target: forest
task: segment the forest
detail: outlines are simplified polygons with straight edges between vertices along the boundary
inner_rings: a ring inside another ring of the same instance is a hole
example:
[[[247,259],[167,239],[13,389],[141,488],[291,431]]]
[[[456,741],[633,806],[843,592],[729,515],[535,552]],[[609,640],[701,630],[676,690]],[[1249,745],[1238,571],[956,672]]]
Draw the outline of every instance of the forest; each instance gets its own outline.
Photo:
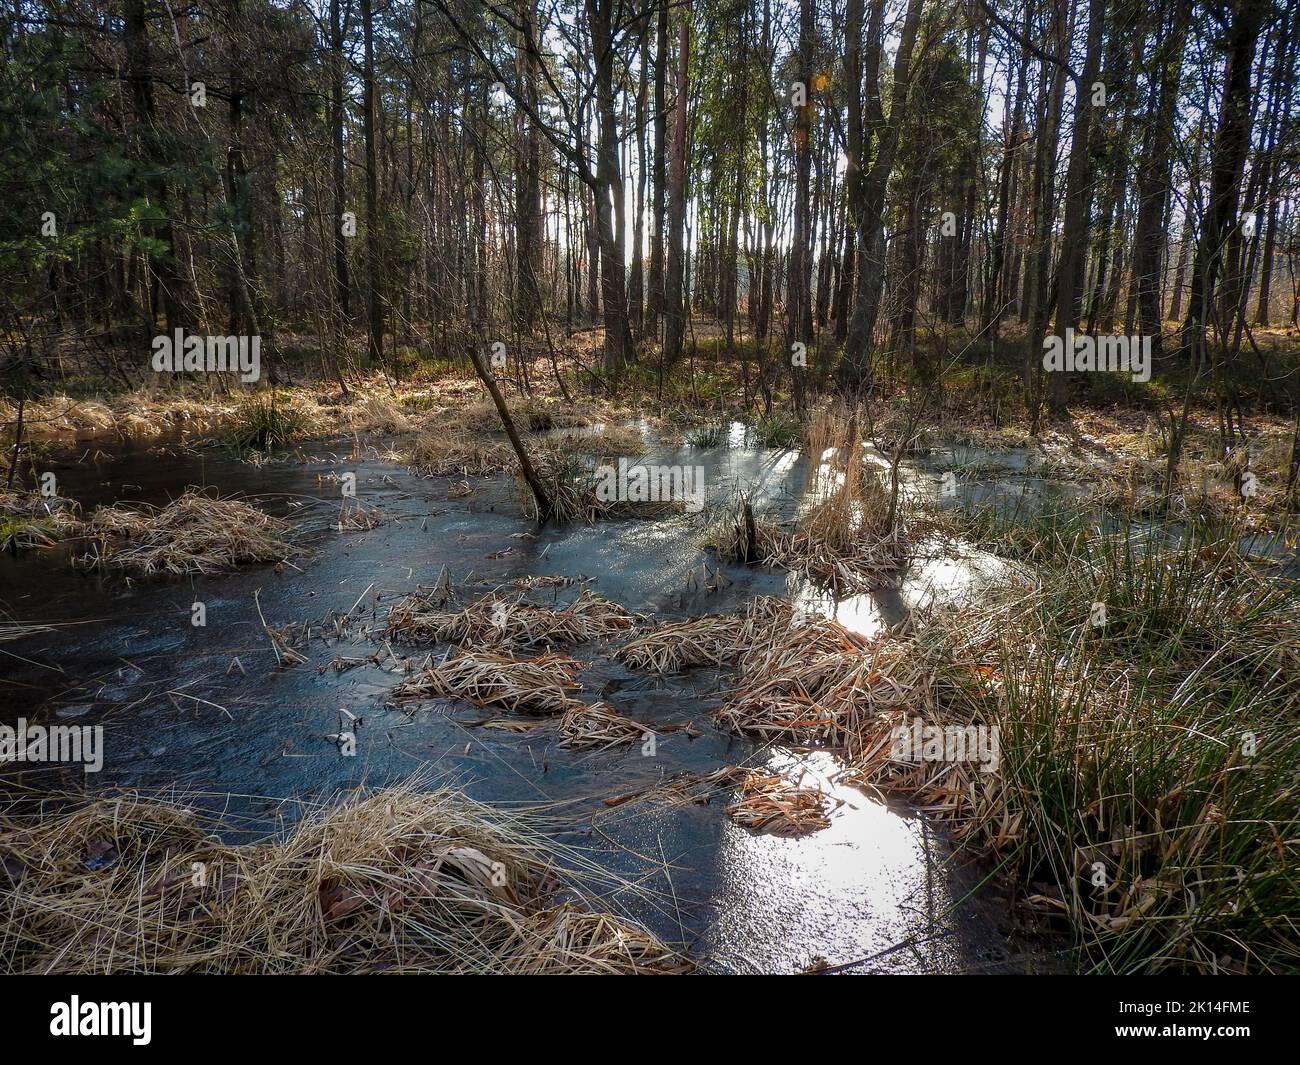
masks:
[[[1296,973],[1300,800],[1300,0],[12,0],[0,21],[0,972],[889,973]]]

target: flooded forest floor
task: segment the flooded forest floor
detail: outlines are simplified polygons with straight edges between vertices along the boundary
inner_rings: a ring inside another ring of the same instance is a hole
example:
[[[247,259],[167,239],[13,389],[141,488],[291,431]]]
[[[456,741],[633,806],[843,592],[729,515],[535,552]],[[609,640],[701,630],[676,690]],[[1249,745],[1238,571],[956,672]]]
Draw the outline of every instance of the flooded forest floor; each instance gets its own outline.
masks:
[[[0,965],[11,971],[1067,972],[1295,970],[1299,670],[1296,529],[1285,504],[1286,425],[1269,423],[1244,457],[1191,446],[1174,500],[1161,500],[1162,440],[1153,419],[1120,410],[1087,412],[1034,438],[988,424],[941,428],[892,408],[854,412],[828,401],[795,417],[740,418],[725,409],[509,396],[528,448],[568,520],[540,523],[494,409],[471,375],[389,385],[377,378],[346,397],[324,382],[234,399],[206,391],[79,401],[62,395],[28,408],[28,436],[0,517],[0,726],[102,728],[102,767],[13,757],[0,765]],[[673,499],[602,490],[618,461],[679,477]]]

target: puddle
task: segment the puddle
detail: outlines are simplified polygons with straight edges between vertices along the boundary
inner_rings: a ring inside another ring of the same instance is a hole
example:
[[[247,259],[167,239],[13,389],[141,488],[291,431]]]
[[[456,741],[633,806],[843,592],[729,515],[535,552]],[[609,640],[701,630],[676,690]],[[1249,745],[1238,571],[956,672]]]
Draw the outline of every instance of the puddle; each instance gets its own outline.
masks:
[[[759,593],[805,595],[782,573],[720,565],[699,547],[699,526],[690,516],[542,530],[534,539],[510,477],[472,478],[473,495],[448,499],[449,478],[422,477],[342,441],[305,446],[303,460],[253,466],[216,451],[126,452],[97,463],[55,465],[60,493],[90,507],[120,499],[163,504],[193,484],[244,495],[298,524],[311,554],[291,567],[249,567],[218,577],[157,583],[88,575],[68,566],[67,548],[0,558],[0,598],[24,622],[90,622],[6,645],[4,722],[67,719],[106,726],[104,771],[89,778],[79,768],[8,765],[2,773],[38,787],[172,787],[209,792],[238,813],[270,816],[279,797],[323,799],[360,786],[381,787],[424,769],[480,800],[508,807],[542,806],[563,842],[581,845],[611,878],[603,896],[721,971],[792,972],[822,957],[832,966],[873,958],[858,971],[943,972],[1032,967],[1013,947],[1006,904],[975,888],[979,871],[964,867],[926,820],[837,783],[834,757],[758,747],[711,725],[729,677],[707,669],[662,679],[622,667],[597,644],[576,648],[584,690],[651,727],[690,721],[699,735],[661,731],[652,758],[633,747],[593,754],[560,749],[550,728],[516,734],[473,727],[483,713],[467,704],[430,703],[400,710],[385,703],[408,657],[418,666],[427,652],[386,646],[378,630],[391,604],[447,568],[463,602],[521,577],[555,575],[590,578],[585,584],[534,594],[538,601],[566,603],[584,587],[659,620],[734,610]],[[797,839],[752,834],[723,816],[721,802],[670,808],[643,801],[610,809],[604,802],[682,773],[708,773],[727,764],[777,767],[818,783],[840,803],[828,829]],[[804,485],[804,462],[796,453],[745,447],[733,427],[731,448],[653,448],[644,461],[702,465],[711,501],[743,486],[775,508],[794,508]],[[927,597],[979,579],[978,565],[941,559],[921,565],[902,587],[832,603],[836,618],[862,632],[893,622]],[[354,611],[348,635],[299,647],[309,661],[280,668],[259,620],[254,595],[272,628]],[[355,471],[358,501],[386,517],[374,530],[340,533],[325,526],[339,499],[331,476]],[[344,757],[327,736],[340,730],[340,708],[360,717],[356,757]],[[711,595],[699,574],[721,568],[730,582]],[[207,627],[189,624],[194,600],[207,604]]]

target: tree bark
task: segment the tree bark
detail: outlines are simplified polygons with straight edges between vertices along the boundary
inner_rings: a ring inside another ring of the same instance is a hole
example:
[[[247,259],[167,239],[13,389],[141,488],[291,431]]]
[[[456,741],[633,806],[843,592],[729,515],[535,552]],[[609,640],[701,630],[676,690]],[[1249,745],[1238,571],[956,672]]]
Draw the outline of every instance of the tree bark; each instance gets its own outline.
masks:
[[[691,11],[689,6],[682,12],[679,22],[674,131],[670,165],[668,239],[664,307],[665,326],[664,343],[664,362],[670,366],[681,357],[684,336],[685,316],[683,307],[685,262],[684,235],[687,189],[686,160],[688,130],[689,66]]]
[[[366,197],[367,219],[366,241],[368,282],[367,286],[368,356],[376,366],[383,363],[384,315],[382,301],[382,278],[380,254],[378,171],[379,167],[377,154],[373,16],[372,0],[360,0],[364,40],[363,100],[363,129],[366,173]]]

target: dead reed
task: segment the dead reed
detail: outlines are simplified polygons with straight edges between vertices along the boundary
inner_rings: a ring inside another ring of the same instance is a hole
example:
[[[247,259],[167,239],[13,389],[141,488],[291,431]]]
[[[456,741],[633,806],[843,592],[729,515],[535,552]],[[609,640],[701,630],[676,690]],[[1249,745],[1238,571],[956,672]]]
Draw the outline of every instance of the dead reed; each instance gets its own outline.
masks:
[[[741,797],[727,806],[724,811],[733,821],[753,831],[784,836],[799,836],[809,834],[829,826],[827,795],[815,789],[800,788],[782,775],[749,770],[741,781]]]
[[[607,704],[599,702],[593,704],[575,703],[566,710],[560,721],[560,747],[574,750],[599,751],[640,741],[653,730],[619,713]]]
[[[642,454],[646,449],[645,441],[640,431],[634,426],[605,425],[598,430],[589,432],[568,432],[549,442],[560,449],[581,454],[603,457],[630,456]]]
[[[39,492],[11,490],[0,487],[0,551],[7,548],[20,549],[47,548],[78,532],[83,527],[77,515],[77,503],[61,497],[46,497]]]
[[[516,424],[526,425],[530,431],[542,431],[559,428],[576,428],[590,425],[599,417],[589,408],[536,399],[507,399],[507,406]],[[459,422],[467,428],[479,432],[496,432],[502,429],[499,413],[491,400],[481,400],[464,406],[459,413]]]
[[[739,681],[714,717],[721,726],[763,739],[804,747],[826,746],[853,752],[883,716],[900,706],[923,707],[931,695],[932,679],[921,669],[911,669],[904,675],[892,667],[898,654],[895,642],[869,639],[827,619],[814,619],[801,626],[780,628],[742,659]]]
[[[683,498],[652,501],[625,500],[607,497],[603,489],[608,479],[599,473],[594,460],[569,448],[544,447],[535,450],[532,455],[533,465],[551,504],[549,519],[557,524],[587,523],[620,518],[651,520],[686,512]],[[517,468],[515,472],[519,496],[526,513],[533,518],[537,517],[536,499]]]
[[[391,435],[409,432],[414,427],[408,413],[397,399],[391,395],[375,392],[370,392],[355,398],[351,404],[340,408],[342,425],[350,429],[363,430]]]
[[[387,628],[389,636],[406,643],[431,644],[445,641],[514,649],[566,646],[593,640],[614,638],[630,631],[638,621],[637,616],[595,593],[585,590],[569,605],[558,609],[531,603],[521,596],[511,598],[492,592],[458,611],[447,610],[440,604],[446,600],[436,592],[418,591],[402,599],[390,612]]]
[[[353,531],[368,531],[381,525],[385,519],[383,513],[377,508],[366,508],[358,502],[344,499],[339,511],[337,520],[333,526],[338,532]]]
[[[745,777],[750,770],[737,766],[725,766],[708,774],[683,772],[652,786],[640,790],[611,797],[603,800],[605,807],[620,807],[632,802],[651,801],[665,804],[670,807],[682,805],[708,805],[720,792],[733,790]]]
[[[410,467],[423,474],[435,476],[484,476],[502,472],[515,467],[518,461],[508,443],[497,441],[486,441],[475,438],[468,433],[453,431],[426,431],[417,436],[402,455]]]
[[[558,875],[557,844],[534,833],[528,825],[449,790],[424,791],[405,784],[309,811],[296,825],[265,843],[228,845],[217,835],[226,827],[175,801],[128,795],[96,800],[56,814],[7,812],[0,816],[0,968],[9,973],[551,973],[673,973],[687,971],[690,964],[644,929],[623,918],[594,909],[580,877]],[[562,891],[570,901],[553,903]]]
[[[429,666],[405,679],[393,689],[392,698],[399,703],[444,698],[461,698],[480,706],[495,706],[518,712],[538,714],[563,713],[575,705],[574,694],[582,689],[576,678],[580,663],[559,654],[547,654],[537,658],[522,660],[492,653],[463,651],[438,664]]]
[[[254,506],[235,499],[220,499],[192,489],[165,507],[132,509],[121,505],[96,509],[86,525],[91,541],[90,549],[78,562],[85,567],[120,570],[137,576],[206,574],[231,569],[245,563],[278,562],[296,553],[287,540],[289,525]]]
[[[658,626],[635,637],[617,651],[616,657],[631,667],[661,673],[672,673],[705,665],[722,666],[771,639],[782,623],[789,624],[791,611],[788,601],[775,595],[752,599],[742,613],[727,615],[710,615]]]
[[[891,463],[864,440],[857,412],[841,406],[824,406],[814,413],[806,429],[806,453],[810,458],[800,512],[794,521],[783,521],[770,514],[755,513],[743,494],[717,512],[704,538],[727,561],[754,562],[789,570],[839,595],[866,591],[907,571],[923,533],[920,517],[905,506],[907,501],[895,484]]]
[[[912,558],[915,519],[906,515],[891,464],[864,439],[859,411],[836,404],[817,409],[807,426],[807,452],[810,458],[803,508],[793,529],[777,538],[769,553],[768,562],[803,574],[837,593],[863,591],[906,569]]]

